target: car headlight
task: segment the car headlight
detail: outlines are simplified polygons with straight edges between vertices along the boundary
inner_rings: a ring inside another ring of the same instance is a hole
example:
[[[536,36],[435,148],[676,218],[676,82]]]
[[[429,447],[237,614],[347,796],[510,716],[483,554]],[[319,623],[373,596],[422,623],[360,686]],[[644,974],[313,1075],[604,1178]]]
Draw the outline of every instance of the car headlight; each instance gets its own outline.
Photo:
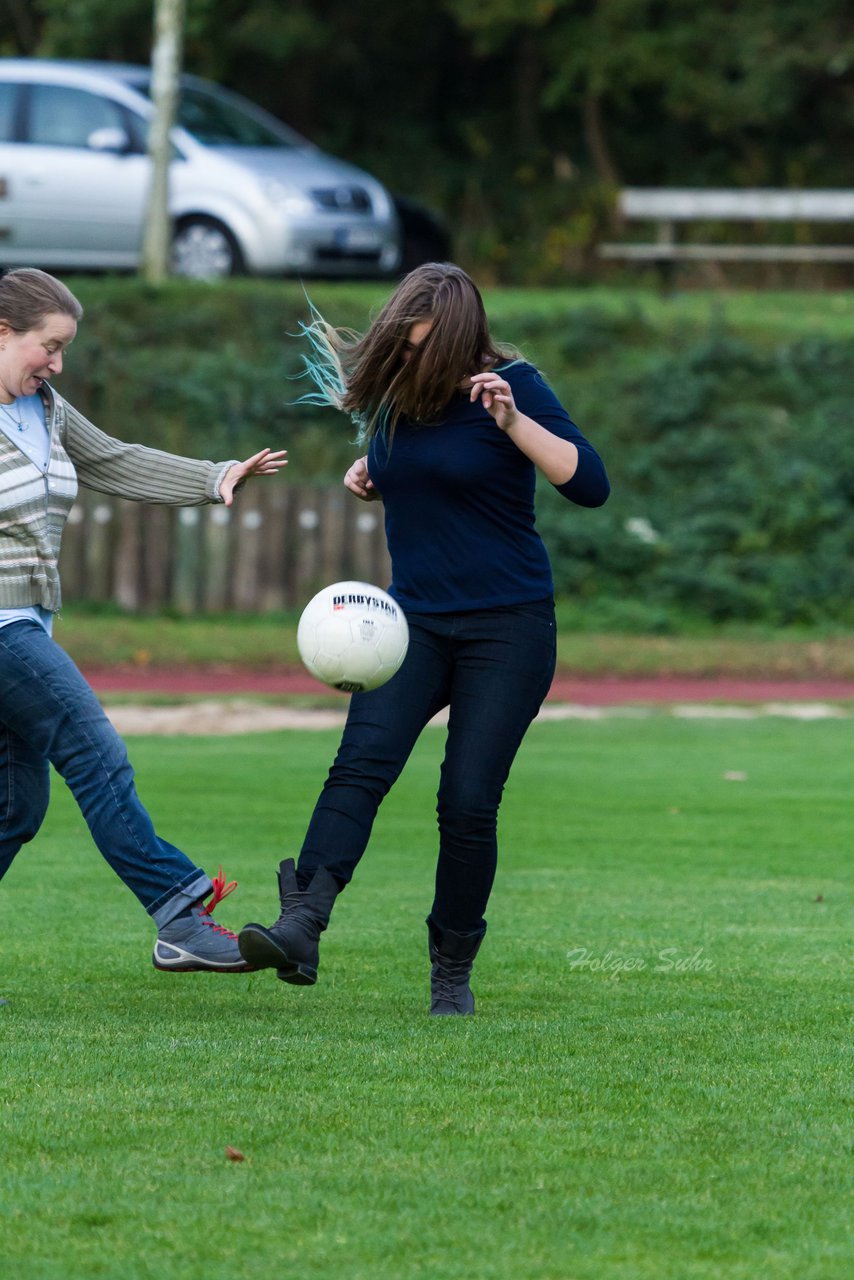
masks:
[[[311,216],[316,210],[315,203],[306,192],[296,187],[289,186],[275,179],[270,179],[262,184],[264,192],[271,202],[288,215],[296,217]]]
[[[384,188],[380,186],[371,187],[371,195],[375,216],[385,220],[390,217],[393,209],[392,201]]]

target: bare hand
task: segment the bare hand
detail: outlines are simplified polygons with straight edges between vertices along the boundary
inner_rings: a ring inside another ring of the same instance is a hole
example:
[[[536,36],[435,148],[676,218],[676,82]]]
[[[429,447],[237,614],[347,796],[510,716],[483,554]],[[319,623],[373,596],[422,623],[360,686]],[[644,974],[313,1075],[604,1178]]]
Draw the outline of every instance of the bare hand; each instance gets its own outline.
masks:
[[[356,497],[368,502],[382,500],[382,496],[375,487],[368,473],[367,458],[363,457],[353,463],[344,477],[344,484]]]
[[[273,452],[269,449],[265,449],[242,462],[232,465],[225,474],[219,485],[220,495],[227,508],[232,505],[235,490],[239,484],[253,476],[276,475],[287,463],[286,451],[282,450]]]
[[[506,432],[514,426],[519,415],[509,383],[493,372],[472,375],[471,382],[470,401],[474,402],[480,397],[483,406],[493,418],[500,429]]]

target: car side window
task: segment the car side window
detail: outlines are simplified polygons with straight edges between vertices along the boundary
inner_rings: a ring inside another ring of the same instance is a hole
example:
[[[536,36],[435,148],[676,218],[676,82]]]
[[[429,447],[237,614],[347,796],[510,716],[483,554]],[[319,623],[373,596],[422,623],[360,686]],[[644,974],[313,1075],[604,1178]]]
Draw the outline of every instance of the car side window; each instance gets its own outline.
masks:
[[[92,133],[101,128],[124,129],[125,123],[120,107],[110,100],[76,88],[54,85],[34,85],[31,92],[30,109],[30,141],[36,144],[85,148]]]
[[[7,82],[0,82],[0,142],[9,142],[14,139],[15,109],[17,90],[17,85]]]

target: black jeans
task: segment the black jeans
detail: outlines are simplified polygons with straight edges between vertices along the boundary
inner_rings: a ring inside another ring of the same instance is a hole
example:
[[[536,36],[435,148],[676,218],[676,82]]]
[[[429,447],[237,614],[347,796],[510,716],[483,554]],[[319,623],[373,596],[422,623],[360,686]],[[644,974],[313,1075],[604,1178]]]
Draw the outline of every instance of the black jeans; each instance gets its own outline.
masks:
[[[470,933],[481,928],[497,865],[497,811],[514,757],[551,684],[555,666],[555,624],[553,601],[441,615],[407,614],[411,644],[401,670],[382,688],[353,696],[340,747],[314,811],[299,858],[298,873],[303,886],[320,865],[344,883],[348,882],[366,847],[378,807],[401,772],[422,729],[437,712],[449,706],[448,731],[438,793],[439,852],[432,918],[438,928]]]

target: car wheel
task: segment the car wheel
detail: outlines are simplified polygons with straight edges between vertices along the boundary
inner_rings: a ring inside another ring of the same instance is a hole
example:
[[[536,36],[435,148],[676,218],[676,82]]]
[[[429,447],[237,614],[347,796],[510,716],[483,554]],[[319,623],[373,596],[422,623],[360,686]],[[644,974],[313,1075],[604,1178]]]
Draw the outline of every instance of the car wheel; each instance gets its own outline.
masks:
[[[222,224],[212,219],[203,217],[190,217],[180,222],[173,237],[172,250],[172,271],[177,276],[201,279],[223,278],[242,273],[244,266],[240,250],[231,232]]]

